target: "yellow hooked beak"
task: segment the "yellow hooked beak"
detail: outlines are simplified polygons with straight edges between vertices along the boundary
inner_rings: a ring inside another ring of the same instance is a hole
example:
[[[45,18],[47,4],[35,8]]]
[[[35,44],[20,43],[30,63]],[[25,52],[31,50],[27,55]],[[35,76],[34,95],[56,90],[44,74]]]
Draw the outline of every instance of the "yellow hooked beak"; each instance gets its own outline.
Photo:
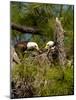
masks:
[[[45,49],[48,49],[48,46],[46,44]]]
[[[37,48],[35,49],[39,51],[39,47],[35,47]]]

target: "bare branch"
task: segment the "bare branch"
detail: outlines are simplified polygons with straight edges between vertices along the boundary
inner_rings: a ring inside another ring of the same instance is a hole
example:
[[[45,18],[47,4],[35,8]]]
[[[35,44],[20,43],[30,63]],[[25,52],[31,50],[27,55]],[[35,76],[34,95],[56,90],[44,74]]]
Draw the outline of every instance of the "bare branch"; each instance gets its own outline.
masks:
[[[11,28],[14,30],[21,32],[23,34],[27,34],[25,33],[37,35],[41,35],[40,31],[39,33],[40,30],[35,28],[28,27],[19,25],[14,23],[11,23]]]

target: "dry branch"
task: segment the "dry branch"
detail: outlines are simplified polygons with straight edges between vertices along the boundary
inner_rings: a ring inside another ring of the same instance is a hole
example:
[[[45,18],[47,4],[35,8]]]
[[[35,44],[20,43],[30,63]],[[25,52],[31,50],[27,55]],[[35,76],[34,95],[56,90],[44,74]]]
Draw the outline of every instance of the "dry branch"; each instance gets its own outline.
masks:
[[[64,31],[60,21],[57,17],[56,19],[56,28],[54,36],[54,40],[56,44],[58,51],[58,57],[60,65],[63,65],[64,66],[66,62],[66,55],[64,45]]]
[[[11,23],[11,29],[14,30],[18,31],[24,34],[28,33],[28,34],[41,35],[39,31],[41,31],[39,29],[28,27],[20,25],[13,23]]]

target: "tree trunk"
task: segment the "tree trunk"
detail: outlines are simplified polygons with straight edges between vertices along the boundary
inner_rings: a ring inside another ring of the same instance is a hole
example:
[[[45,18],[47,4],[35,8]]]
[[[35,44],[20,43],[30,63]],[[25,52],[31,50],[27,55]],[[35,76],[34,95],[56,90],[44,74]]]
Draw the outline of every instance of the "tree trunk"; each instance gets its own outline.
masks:
[[[56,28],[54,36],[54,40],[56,44],[58,52],[58,58],[60,65],[63,65],[64,66],[66,62],[66,57],[64,45],[64,31],[61,24],[60,20],[57,18],[56,19]]]

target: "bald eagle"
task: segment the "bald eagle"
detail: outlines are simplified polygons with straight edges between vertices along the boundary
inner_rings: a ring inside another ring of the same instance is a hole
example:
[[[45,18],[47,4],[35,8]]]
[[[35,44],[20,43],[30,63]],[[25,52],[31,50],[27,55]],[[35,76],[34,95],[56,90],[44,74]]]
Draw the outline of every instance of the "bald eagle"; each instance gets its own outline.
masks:
[[[31,50],[35,49],[35,50],[39,51],[39,48],[37,43],[36,42],[32,42],[23,41],[19,42],[15,45],[15,49],[17,53],[21,52],[19,53],[23,53],[21,54],[24,55],[24,52],[27,50]],[[18,52],[18,51],[19,51],[19,52]]]
[[[52,48],[53,50],[54,46],[54,42],[52,41],[50,41],[46,43],[45,49],[49,49]]]
[[[51,56],[54,62],[55,60],[57,63],[58,57],[58,49],[55,42],[54,41],[50,41],[46,43],[45,49],[48,50],[48,54],[47,55],[50,60]]]

